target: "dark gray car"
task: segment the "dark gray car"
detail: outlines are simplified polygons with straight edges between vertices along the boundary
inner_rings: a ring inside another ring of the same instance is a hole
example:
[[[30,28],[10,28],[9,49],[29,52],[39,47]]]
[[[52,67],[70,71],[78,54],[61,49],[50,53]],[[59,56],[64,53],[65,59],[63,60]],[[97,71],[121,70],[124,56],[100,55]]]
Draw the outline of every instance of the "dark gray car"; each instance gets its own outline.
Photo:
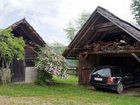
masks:
[[[94,86],[97,90],[98,88],[103,89],[107,89],[116,91],[118,93],[122,93],[124,89],[124,88],[128,87],[133,86],[140,83],[140,75],[138,76],[132,74],[128,72],[126,72],[128,73],[122,72],[126,70],[122,70],[120,67],[112,66],[100,66],[98,67],[97,67],[91,72],[90,77],[90,84]]]

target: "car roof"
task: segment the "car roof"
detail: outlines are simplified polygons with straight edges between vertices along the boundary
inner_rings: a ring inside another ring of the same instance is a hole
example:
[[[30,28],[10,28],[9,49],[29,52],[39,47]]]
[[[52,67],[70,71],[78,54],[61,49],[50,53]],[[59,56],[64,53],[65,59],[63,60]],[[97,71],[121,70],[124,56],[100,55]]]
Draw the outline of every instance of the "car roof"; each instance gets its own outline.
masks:
[[[121,68],[118,66],[98,66],[95,68]]]

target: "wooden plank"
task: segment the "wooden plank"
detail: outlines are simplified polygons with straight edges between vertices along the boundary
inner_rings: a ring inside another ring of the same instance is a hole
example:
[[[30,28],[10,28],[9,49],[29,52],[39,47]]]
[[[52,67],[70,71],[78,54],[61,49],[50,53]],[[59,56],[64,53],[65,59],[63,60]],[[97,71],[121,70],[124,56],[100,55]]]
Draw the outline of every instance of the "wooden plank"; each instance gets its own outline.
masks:
[[[25,79],[25,65],[23,64],[25,64],[23,60],[18,60],[14,59],[12,64],[11,67],[11,71],[13,76],[12,77],[12,82],[23,82]]]
[[[92,37],[88,37],[91,38],[87,41],[80,42],[86,45],[91,43],[94,38],[95,38],[97,34],[101,32],[113,30],[117,30],[119,28],[115,26],[111,27],[107,27],[101,28],[95,31],[94,35]],[[83,49],[79,48],[76,48],[76,46],[72,49],[71,49],[68,55],[69,57],[70,53],[71,53],[76,50],[80,50],[79,51],[81,50],[79,49],[84,50],[84,47]],[[85,44],[86,43],[88,44]],[[85,48],[85,50],[86,50],[86,49]]]
[[[34,48],[28,45],[28,46],[25,47],[25,62],[26,66],[30,66],[31,67],[35,65],[34,61],[36,57],[36,52],[35,54]]]
[[[84,52],[83,51],[83,55],[85,52],[85,54],[89,53],[87,54],[127,54],[136,53],[140,53],[140,50],[131,50],[129,51],[125,50],[122,50],[118,51],[107,51],[109,52],[98,51],[96,52],[92,51],[88,52],[90,51]]]
[[[88,28],[92,26],[90,25],[93,25],[100,17],[100,15],[97,15],[96,18],[95,16],[93,20],[90,16],[90,19],[85,23],[87,24],[83,24],[85,25],[80,29],[75,37],[70,44],[69,47],[74,47],[75,46],[74,41],[80,38],[81,37],[83,37],[84,34],[87,29],[90,29]],[[96,15],[96,14],[93,13],[92,15],[94,15],[92,17]],[[89,22],[92,21],[93,21],[93,23]],[[82,36],[80,36],[81,34]]]
[[[105,23],[97,24],[90,28],[92,29],[89,30],[96,30],[102,28],[110,27],[114,27],[115,25],[111,22],[107,22]]]
[[[81,40],[82,39],[87,35],[87,32],[89,32],[93,26],[96,21],[98,20],[100,16],[96,17],[95,19],[89,27],[84,31],[83,35],[82,35],[74,46],[76,47],[76,46]]]
[[[72,47],[76,47],[76,45],[80,42],[83,37],[85,37],[85,36],[87,33],[87,31],[88,33],[90,29],[99,18],[101,16],[99,15],[93,20],[92,24],[88,25],[90,26],[85,26],[88,27],[83,30],[81,30],[77,33],[82,35],[83,36],[79,37],[74,38],[74,39],[71,43],[70,46]],[[80,38],[79,39],[75,45],[73,45],[74,40],[78,39],[76,38]],[[68,57],[70,55],[71,51],[72,50],[70,50],[67,55]]]
[[[111,13],[102,9],[98,9],[99,13],[103,16],[105,17],[120,28],[124,31],[130,35],[134,38],[138,40],[139,42],[140,40],[140,36],[139,38],[140,34],[139,30],[135,28],[135,27],[128,23],[120,19]]]
[[[89,82],[89,74],[90,74],[92,69],[90,68],[93,66],[91,62],[87,59],[84,59],[84,58],[83,54],[79,54],[79,69],[78,69],[79,83],[81,85],[87,85]]]

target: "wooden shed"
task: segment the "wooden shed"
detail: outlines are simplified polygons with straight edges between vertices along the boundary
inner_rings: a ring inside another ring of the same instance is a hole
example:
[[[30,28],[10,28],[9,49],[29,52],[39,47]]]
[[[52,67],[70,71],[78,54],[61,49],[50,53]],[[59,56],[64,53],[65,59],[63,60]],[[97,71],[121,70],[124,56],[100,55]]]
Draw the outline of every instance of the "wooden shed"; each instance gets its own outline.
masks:
[[[106,65],[110,66],[120,66],[128,71],[130,71],[134,73],[138,73],[139,77],[140,75],[140,26],[136,26],[121,19],[111,13],[107,10],[101,7],[97,7],[96,9],[91,16],[79,31],[66,50],[64,51],[63,56],[67,59],[78,59],[79,61],[78,70],[79,80],[79,84],[88,84],[89,79],[89,75],[91,71],[94,67],[102,65],[102,66]]]
[[[13,60],[12,67],[11,65],[12,71],[12,82],[28,82],[26,83],[33,82],[35,80],[37,73],[37,72],[34,67],[35,64],[34,61],[36,57],[36,50],[37,48],[45,46],[45,42],[34,29],[25,19],[23,19],[15,23],[8,27],[11,28],[13,33],[15,37],[23,37],[24,40],[26,45],[25,48],[25,60],[18,60],[20,61],[16,60]]]

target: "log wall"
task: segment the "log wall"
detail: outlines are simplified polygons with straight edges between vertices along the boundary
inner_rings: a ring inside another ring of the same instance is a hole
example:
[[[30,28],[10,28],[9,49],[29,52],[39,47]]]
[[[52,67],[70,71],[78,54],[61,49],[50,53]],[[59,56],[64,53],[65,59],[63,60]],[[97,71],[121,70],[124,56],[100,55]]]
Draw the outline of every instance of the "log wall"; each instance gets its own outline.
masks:
[[[36,57],[36,53],[35,52],[34,47],[28,45],[28,46],[25,47],[25,66],[28,67],[33,67],[35,65],[34,61]]]

